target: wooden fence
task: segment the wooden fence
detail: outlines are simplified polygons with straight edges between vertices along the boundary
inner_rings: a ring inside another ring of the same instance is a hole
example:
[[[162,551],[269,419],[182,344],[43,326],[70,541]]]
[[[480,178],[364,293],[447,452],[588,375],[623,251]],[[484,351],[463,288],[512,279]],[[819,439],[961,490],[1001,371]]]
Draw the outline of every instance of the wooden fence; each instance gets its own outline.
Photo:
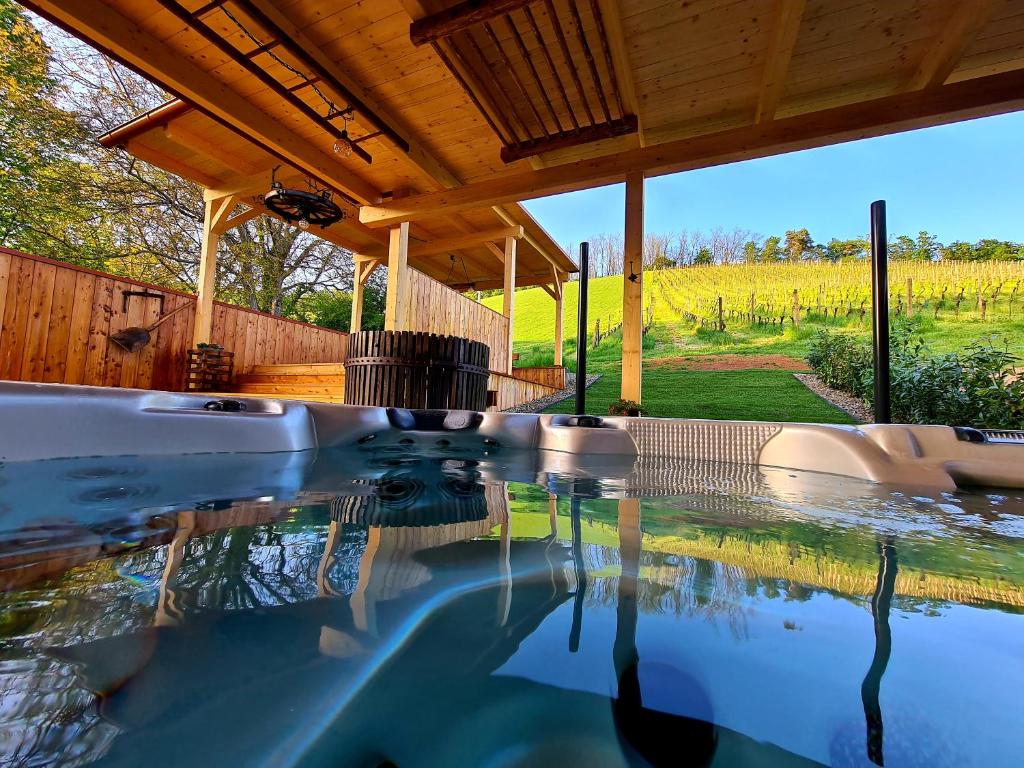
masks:
[[[565,368],[562,366],[536,366],[532,367],[514,368],[512,373],[514,377],[541,384],[560,390],[565,388]]]
[[[495,404],[492,409],[499,411],[514,407],[556,393],[558,389],[539,383],[509,375],[492,371],[489,377],[488,389],[495,392]]]
[[[162,297],[165,314],[194,299],[190,294],[133,281],[0,247],[0,380],[12,380],[176,390],[184,389],[187,350],[192,340],[194,311],[184,309],[154,331],[151,342],[140,351],[129,354],[109,341],[109,336],[126,327],[151,325],[160,316],[160,299],[150,296],[129,296],[126,292],[145,291]],[[244,372],[257,364],[342,362],[348,335],[224,304],[216,303],[212,341],[236,353],[236,371]]]
[[[508,320],[502,315],[454,291],[447,286],[410,267],[410,307],[408,329],[467,338],[482,342],[490,348],[490,369],[505,373],[503,361],[508,360]]]

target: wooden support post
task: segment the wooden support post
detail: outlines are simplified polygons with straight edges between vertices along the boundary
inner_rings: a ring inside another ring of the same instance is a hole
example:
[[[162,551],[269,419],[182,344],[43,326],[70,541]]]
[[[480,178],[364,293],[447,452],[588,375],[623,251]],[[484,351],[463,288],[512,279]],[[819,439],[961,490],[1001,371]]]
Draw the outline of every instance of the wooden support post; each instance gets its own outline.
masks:
[[[196,347],[199,343],[210,343],[212,334],[213,304],[216,286],[217,254],[221,226],[235,206],[235,198],[230,196],[222,198],[206,200],[197,291],[197,295],[192,346]]]
[[[621,398],[641,403],[643,317],[642,316],[643,290],[644,191],[644,175],[637,171],[626,176],[622,328],[622,365]]]
[[[554,365],[559,366],[563,366],[563,354],[564,332],[563,319],[564,321],[564,309],[562,287],[560,284],[556,285],[555,312],[554,347]]]
[[[352,303],[350,325],[350,332],[355,333],[361,331],[362,316],[364,293],[364,288],[370,276],[380,263],[378,260],[370,259],[355,253],[354,258],[355,263],[354,268]]]
[[[353,283],[350,328],[350,333],[356,333],[361,331],[361,325],[363,306],[363,284],[359,277],[359,268],[357,263],[356,272]]]
[[[914,308],[913,305],[913,278],[909,276],[906,280],[906,291],[907,313],[907,317],[909,318],[913,317]]]
[[[385,330],[397,331],[410,330],[407,326],[409,315],[409,284],[407,272],[408,266],[409,222],[403,222],[390,230],[388,261],[388,273],[385,315]]]
[[[801,310],[799,299],[798,290],[794,289],[792,293],[793,321],[795,327],[799,327],[801,320],[800,314]]]
[[[503,367],[504,372],[511,373],[512,369],[513,342],[514,332],[514,310],[517,240],[513,237],[505,238],[504,257],[503,308],[503,314],[508,320],[507,359],[499,362]]]

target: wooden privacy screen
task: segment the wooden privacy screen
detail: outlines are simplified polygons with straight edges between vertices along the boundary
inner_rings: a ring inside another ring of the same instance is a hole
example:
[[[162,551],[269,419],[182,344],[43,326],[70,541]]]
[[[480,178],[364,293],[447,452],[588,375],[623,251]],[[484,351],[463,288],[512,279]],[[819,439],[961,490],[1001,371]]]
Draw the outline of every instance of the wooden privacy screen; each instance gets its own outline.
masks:
[[[286,319],[215,301],[213,318],[212,341],[235,353],[234,363],[235,373],[247,373],[256,365],[315,363],[340,363],[345,361],[348,334]]]
[[[408,271],[409,277],[410,304],[408,329],[423,332],[467,338],[486,344],[490,350],[490,369],[500,369],[501,361],[508,359],[508,322],[507,318],[456,292],[447,286],[410,267]]]
[[[184,389],[187,350],[192,340],[194,313],[184,309],[153,332],[152,342],[138,352],[128,353],[109,342],[109,335],[130,326],[150,326],[160,315],[160,298],[124,295],[128,291],[146,291],[163,297],[164,314],[195,298],[189,294],[121,278],[0,247],[0,380],[12,380],[176,390]],[[216,302],[213,340],[236,352],[235,372],[243,372],[255,364],[342,362],[348,335]]]

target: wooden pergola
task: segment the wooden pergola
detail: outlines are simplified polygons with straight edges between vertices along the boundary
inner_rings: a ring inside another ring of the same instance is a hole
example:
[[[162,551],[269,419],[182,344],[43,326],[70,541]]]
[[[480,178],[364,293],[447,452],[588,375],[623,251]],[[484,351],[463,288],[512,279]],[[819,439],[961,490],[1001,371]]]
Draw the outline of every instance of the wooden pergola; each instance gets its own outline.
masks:
[[[323,235],[358,252],[366,264],[389,263],[388,319],[397,328],[403,313],[403,271],[410,262],[434,276],[447,269],[450,252],[462,252],[478,287],[505,287],[507,315],[512,313],[513,285],[544,284],[558,302],[561,283],[576,266],[518,206],[518,201],[614,183],[626,183],[625,256],[641,279],[624,281],[622,397],[640,400],[642,297],[643,181],[650,177],[1018,110],[1024,107],[1024,2],[1012,0],[462,0],[28,0],[29,7],[168,89],[178,100],[137,120],[107,140],[208,187],[207,232],[232,225],[230,202],[262,190],[275,163],[336,193],[352,214]]]

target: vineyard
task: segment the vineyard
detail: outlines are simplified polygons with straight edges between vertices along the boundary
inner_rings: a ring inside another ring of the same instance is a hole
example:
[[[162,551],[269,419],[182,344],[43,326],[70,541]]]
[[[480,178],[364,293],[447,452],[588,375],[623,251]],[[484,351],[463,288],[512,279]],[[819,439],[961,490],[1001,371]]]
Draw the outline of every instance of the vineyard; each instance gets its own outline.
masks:
[[[645,322],[675,327],[733,331],[744,329],[779,331],[805,324],[826,322],[868,328],[871,310],[869,265],[863,261],[698,266],[652,271],[645,273]],[[927,317],[943,328],[952,323],[991,324],[1020,323],[1024,333],[1024,263],[1009,261],[971,262],[931,262],[898,261],[890,263],[890,309],[893,314]],[[516,297],[516,342],[528,345],[552,342],[554,327],[552,300],[540,288],[521,290]],[[618,275],[591,280],[588,337],[604,338],[621,324],[622,277]],[[565,285],[565,339],[574,339],[578,283]],[[501,295],[484,299],[485,304],[500,311]]]
[[[845,319],[862,325],[869,321],[871,309],[870,279],[866,262],[842,262],[803,264],[752,264],[692,267],[648,273],[656,321],[689,323],[721,330],[738,325],[800,326],[801,322]],[[1018,262],[902,262],[889,265],[890,311],[898,315],[926,315],[936,320],[1020,320],[1024,301],[1024,265]]]

